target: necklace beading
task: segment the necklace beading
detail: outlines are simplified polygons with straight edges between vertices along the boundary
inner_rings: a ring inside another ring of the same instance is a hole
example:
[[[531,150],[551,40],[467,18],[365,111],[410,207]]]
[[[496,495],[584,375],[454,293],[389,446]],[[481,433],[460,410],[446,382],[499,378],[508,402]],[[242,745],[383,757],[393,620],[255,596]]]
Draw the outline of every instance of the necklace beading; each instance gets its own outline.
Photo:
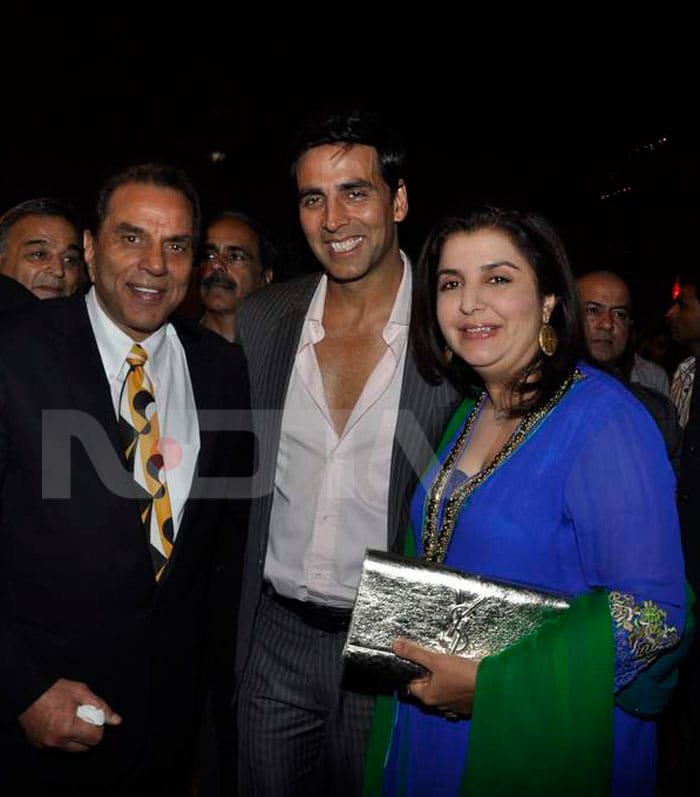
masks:
[[[466,499],[493,474],[498,467],[509,458],[560,401],[572,385],[585,377],[579,369],[574,369],[560,386],[552,397],[541,409],[527,414],[511,435],[497,455],[488,466],[456,488],[446,502],[440,523],[440,510],[445,492],[454,468],[461,454],[486,397],[486,392],[482,393],[467,419],[463,428],[431,485],[426,501],[422,560],[430,562],[443,563],[452,535],[457,517]]]

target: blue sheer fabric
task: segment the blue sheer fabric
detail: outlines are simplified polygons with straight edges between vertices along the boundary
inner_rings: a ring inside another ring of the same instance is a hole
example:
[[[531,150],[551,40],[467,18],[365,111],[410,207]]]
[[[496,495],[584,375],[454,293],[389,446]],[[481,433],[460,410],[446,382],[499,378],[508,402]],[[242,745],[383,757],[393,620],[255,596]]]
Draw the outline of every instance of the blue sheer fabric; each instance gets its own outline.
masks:
[[[685,599],[683,565],[675,501],[675,481],[662,438],[648,412],[620,383],[582,363],[583,379],[575,383],[555,408],[508,459],[471,495],[459,515],[444,563],[471,573],[573,595],[598,587],[628,595],[626,608],[639,606],[643,618],[652,606],[656,629],[645,638],[645,622],[628,623],[635,611],[620,612],[616,629],[616,684],[626,683],[640,667],[648,665],[683,628]],[[400,704],[387,761],[385,788],[386,795],[456,795],[468,753],[470,721],[452,722],[408,704]],[[656,730],[654,722],[637,718],[615,708],[612,795],[654,795]],[[422,479],[412,502],[411,520],[419,538],[426,495],[438,466]]]

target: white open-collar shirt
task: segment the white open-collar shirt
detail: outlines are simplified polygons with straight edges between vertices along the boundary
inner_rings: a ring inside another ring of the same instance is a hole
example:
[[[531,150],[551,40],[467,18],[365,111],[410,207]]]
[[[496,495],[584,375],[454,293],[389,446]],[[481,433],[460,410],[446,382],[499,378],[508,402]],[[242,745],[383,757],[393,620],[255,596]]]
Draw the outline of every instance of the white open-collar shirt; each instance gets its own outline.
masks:
[[[275,477],[268,546],[265,564],[265,577],[281,596],[340,606],[350,605],[354,600],[366,548],[386,550],[389,481],[394,437],[399,407],[409,329],[412,279],[410,265],[402,252],[404,273],[382,336],[388,346],[367,381],[340,437],[333,424],[314,347],[324,336],[323,319],[328,277],[322,276],[305,317],[285,401]]]

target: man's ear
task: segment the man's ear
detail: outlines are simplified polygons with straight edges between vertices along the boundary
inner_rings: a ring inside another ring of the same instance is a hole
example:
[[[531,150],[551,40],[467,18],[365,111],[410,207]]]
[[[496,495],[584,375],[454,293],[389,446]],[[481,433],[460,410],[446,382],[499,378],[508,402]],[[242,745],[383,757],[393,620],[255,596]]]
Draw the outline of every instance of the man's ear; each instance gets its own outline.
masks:
[[[83,234],[83,241],[84,257],[87,268],[88,275],[91,283],[95,284],[95,247],[93,235],[90,231],[86,229]]]
[[[406,185],[403,179],[398,180],[398,186],[394,195],[393,200],[394,215],[393,217],[395,222],[401,222],[406,216],[408,212],[408,202]]]
[[[272,283],[274,275],[273,269],[265,269],[263,272],[263,279],[264,285],[268,285]]]

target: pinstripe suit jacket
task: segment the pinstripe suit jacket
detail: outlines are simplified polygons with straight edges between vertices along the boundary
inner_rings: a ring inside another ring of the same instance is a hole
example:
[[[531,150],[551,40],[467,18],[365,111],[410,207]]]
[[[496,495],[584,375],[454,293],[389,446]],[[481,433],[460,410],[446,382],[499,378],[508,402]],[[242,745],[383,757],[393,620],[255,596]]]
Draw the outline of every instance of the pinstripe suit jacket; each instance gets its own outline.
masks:
[[[248,360],[255,431],[258,445],[258,465],[255,483],[255,493],[251,511],[243,578],[236,661],[237,682],[247,660],[253,624],[261,591],[272,503],[272,494],[285,398],[306,313],[321,276],[317,273],[270,286],[250,296],[242,305],[237,316],[237,330]],[[405,367],[391,463],[387,525],[387,549],[401,549],[408,516],[408,503],[418,477],[429,463],[440,436],[459,399],[457,392],[449,384],[430,385],[419,375],[409,342]]]

